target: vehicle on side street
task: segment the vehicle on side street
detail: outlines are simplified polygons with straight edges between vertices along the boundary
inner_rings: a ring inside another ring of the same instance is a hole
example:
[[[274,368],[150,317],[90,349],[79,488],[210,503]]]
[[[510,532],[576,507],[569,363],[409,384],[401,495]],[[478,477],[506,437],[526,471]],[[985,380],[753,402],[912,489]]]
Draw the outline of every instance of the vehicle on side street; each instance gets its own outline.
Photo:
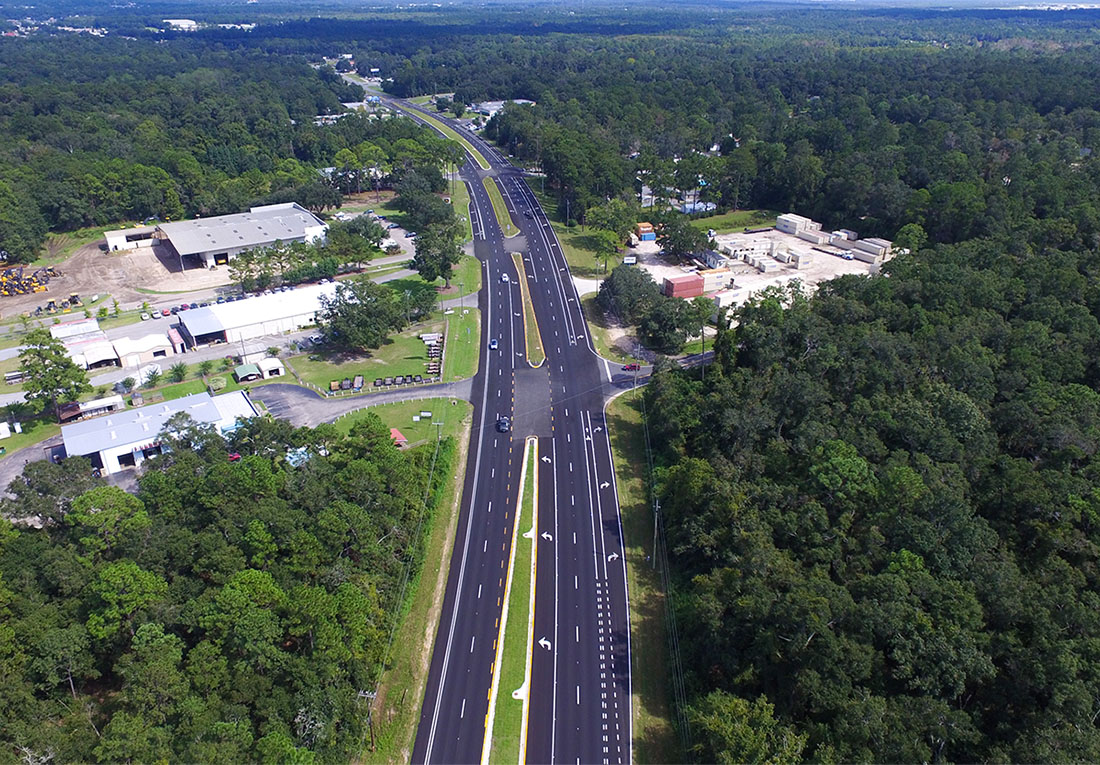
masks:
[[[641,368],[639,364],[635,363],[631,363],[623,366],[621,371],[639,371]]]

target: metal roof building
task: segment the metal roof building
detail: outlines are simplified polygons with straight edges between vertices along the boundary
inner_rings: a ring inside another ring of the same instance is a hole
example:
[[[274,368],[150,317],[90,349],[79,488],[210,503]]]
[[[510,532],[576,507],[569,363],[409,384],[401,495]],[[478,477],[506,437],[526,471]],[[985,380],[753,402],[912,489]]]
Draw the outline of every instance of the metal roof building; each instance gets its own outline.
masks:
[[[159,435],[166,421],[175,414],[184,412],[197,422],[211,424],[224,434],[234,428],[238,417],[250,418],[256,415],[256,411],[244,391],[235,391],[215,397],[202,393],[133,409],[110,413],[106,416],[62,426],[62,436],[67,456],[88,456],[95,466],[110,474],[125,468],[139,465],[146,459],[160,453]]]
[[[190,310],[179,314],[181,333],[190,347],[226,342],[233,342],[298,330],[314,324],[316,312],[321,308],[320,296],[333,296],[338,286],[334,283],[302,286],[296,289]]]
[[[157,226],[157,238],[170,247],[179,259],[182,270],[185,258],[197,259],[204,268],[226,263],[240,252],[272,245],[276,242],[311,242],[324,239],[328,225],[296,202],[252,207],[249,212],[184,221],[162,223]]]

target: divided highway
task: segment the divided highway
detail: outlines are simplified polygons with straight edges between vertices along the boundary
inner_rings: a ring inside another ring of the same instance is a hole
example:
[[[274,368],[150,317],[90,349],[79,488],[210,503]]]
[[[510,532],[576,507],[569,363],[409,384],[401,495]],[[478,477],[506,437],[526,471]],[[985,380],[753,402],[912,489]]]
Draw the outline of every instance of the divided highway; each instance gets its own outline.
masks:
[[[474,425],[458,532],[413,755],[416,763],[478,763],[487,755],[486,721],[517,498],[524,437],[539,437],[539,518],[533,653],[526,760],[535,763],[627,763],[631,761],[630,645],[625,561],[610,444],[604,418],[605,391],[613,379],[609,365],[595,354],[562,250],[544,213],[520,173],[498,151],[439,115],[430,115],[457,130],[492,164],[488,171],[468,160],[460,172],[470,191],[475,254],[482,263],[485,287],[478,296],[483,318],[482,363],[473,383]],[[547,359],[537,370],[526,362],[522,300],[510,252],[521,252]],[[521,235],[504,239],[481,179],[488,175],[497,183]],[[500,416],[511,418],[512,431],[500,433],[496,425]],[[510,700],[513,688],[500,688],[498,697]],[[402,111],[417,111],[417,107],[400,101]],[[491,338],[497,340],[498,350],[488,350]]]

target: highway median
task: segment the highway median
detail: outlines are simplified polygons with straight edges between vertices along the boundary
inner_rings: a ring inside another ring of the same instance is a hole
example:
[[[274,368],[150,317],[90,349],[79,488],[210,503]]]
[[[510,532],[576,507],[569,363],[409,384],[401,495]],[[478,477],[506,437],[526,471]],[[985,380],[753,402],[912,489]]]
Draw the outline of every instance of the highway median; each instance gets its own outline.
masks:
[[[486,745],[483,750],[482,763],[523,763],[525,757],[526,725],[532,644],[533,621],[538,484],[537,480],[538,440],[532,436],[526,440],[520,484],[521,488],[504,598],[502,615],[503,625],[498,639],[496,669],[486,725]]]
[[[527,281],[522,253],[512,253],[512,257],[518,273],[523,305],[523,316],[525,332],[526,358],[529,364],[533,367],[538,368],[545,362],[546,356]]]
[[[521,232],[512,219],[504,200],[499,187],[492,177],[484,177],[482,181],[491,201],[496,219],[505,237],[512,237],[517,235]]]

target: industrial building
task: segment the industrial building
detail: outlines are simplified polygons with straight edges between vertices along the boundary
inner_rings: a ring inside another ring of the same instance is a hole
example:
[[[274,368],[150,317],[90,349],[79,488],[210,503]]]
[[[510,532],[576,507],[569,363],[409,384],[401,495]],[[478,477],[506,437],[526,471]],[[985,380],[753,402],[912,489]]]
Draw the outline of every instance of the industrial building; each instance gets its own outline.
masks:
[[[315,324],[317,311],[321,309],[321,298],[334,296],[337,287],[335,283],[303,286],[293,290],[190,310],[179,314],[180,329],[183,339],[189,347],[194,347],[226,342],[232,343],[253,338],[300,330]]]
[[[66,456],[87,456],[94,466],[109,475],[127,468],[139,466],[147,459],[161,453],[160,433],[168,419],[179,413],[187,413],[195,422],[212,425],[222,435],[235,429],[238,418],[251,418],[258,414],[244,391],[234,392],[214,397],[204,393],[133,409],[111,412],[105,416],[62,426],[62,435]]]
[[[108,231],[104,234],[108,251],[113,252],[124,251],[139,248],[152,248],[158,241],[155,235],[157,227],[152,225],[146,226],[137,226],[126,229]]]
[[[63,343],[70,358],[78,365],[85,369],[95,369],[112,366],[135,367],[185,351],[180,334],[171,328],[166,332],[153,332],[136,338],[122,337],[112,341],[101,331],[97,319],[87,318],[54,325],[50,328],[51,335]]]

